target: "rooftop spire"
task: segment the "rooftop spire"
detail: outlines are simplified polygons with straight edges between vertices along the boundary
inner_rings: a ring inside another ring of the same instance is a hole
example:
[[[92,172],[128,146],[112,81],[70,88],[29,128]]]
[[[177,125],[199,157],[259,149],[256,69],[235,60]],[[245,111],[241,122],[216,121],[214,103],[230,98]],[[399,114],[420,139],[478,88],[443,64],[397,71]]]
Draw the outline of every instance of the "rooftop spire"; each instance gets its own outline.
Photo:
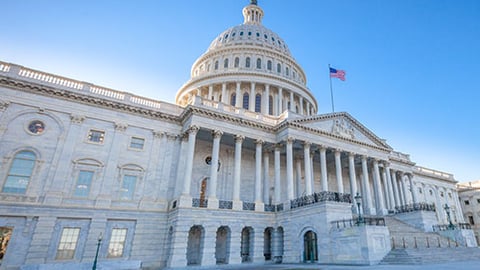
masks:
[[[243,8],[244,22],[244,24],[255,24],[260,25],[264,14],[263,15],[263,11],[257,4],[257,0],[250,0],[250,5],[247,6]]]

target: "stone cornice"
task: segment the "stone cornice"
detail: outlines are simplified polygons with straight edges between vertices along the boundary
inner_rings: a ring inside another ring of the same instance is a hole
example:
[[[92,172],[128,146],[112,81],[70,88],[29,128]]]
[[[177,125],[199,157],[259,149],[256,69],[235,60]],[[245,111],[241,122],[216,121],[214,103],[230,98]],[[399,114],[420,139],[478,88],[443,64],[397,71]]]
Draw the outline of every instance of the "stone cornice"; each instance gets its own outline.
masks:
[[[390,149],[381,147],[374,145],[369,144],[359,141],[351,139],[330,133],[325,131],[312,128],[304,126],[291,120],[292,121],[284,121],[278,125],[274,130],[278,133],[281,129],[293,128],[308,132],[312,134],[316,134],[331,138],[337,140],[343,141],[366,147],[373,149],[378,150],[385,153],[390,153]]]
[[[34,94],[39,94],[47,96],[89,105],[94,105],[98,107],[101,107],[139,115],[143,117],[149,117],[154,119],[167,121],[178,124],[180,119],[178,116],[173,115],[161,112],[157,110],[153,110],[135,106],[107,99],[74,92],[66,90],[20,80],[1,76],[0,74],[0,85],[1,85],[18,90]]]
[[[378,143],[384,147],[379,147],[380,149],[384,149],[393,150],[393,148],[391,147],[373,133],[349,114],[346,112],[337,112],[335,113],[331,113],[319,115],[298,119],[292,120],[292,122],[303,123],[310,122],[314,122],[318,120],[333,119],[340,117],[345,117],[351,121],[352,121],[354,125],[364,133],[370,139],[377,143]]]

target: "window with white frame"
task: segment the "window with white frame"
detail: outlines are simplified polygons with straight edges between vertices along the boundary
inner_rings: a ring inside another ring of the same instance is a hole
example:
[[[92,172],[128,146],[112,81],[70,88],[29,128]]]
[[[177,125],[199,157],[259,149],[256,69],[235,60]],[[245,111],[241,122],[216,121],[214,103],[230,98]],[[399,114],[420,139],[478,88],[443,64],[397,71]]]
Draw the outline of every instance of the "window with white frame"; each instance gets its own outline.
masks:
[[[58,260],[66,260],[73,259],[75,254],[75,250],[76,250],[81,228],[77,227],[64,227],[61,234],[60,240],[58,245],[55,259]]]
[[[33,152],[29,151],[21,151],[16,154],[11,164],[5,183],[1,192],[10,193],[25,194],[32,175],[36,160],[36,156]]]
[[[130,148],[135,149],[142,150],[144,147],[145,139],[137,137],[131,137],[130,146]]]
[[[74,195],[76,197],[88,197],[90,190],[94,173],[93,171],[80,170],[78,174],[77,180],[75,188]]]
[[[100,144],[104,142],[105,134],[105,132],[103,131],[91,129],[88,134],[88,138],[87,136],[89,142],[99,143]]]
[[[132,164],[128,164],[120,167],[120,182],[119,199],[124,200],[133,200],[135,197],[135,192],[139,181],[143,176],[144,170],[140,166]]]
[[[125,242],[127,237],[127,233],[128,229],[126,228],[113,228],[111,232],[110,242],[109,243],[107,257],[110,258],[118,258],[123,256],[125,247]]]

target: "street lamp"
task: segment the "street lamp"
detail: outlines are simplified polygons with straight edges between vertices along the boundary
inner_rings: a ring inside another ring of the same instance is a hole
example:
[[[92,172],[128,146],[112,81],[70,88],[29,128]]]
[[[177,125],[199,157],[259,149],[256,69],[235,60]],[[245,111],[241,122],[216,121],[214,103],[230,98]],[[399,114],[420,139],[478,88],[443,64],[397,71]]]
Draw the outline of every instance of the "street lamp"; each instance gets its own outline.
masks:
[[[448,205],[449,204],[445,204],[444,210],[445,209],[447,215],[447,219],[449,223],[448,227],[453,230],[455,227],[451,220],[450,211],[449,212],[450,208]]]
[[[93,265],[92,270],[96,270],[97,268],[97,262],[99,250],[102,240],[102,233],[100,233],[100,234],[97,241],[96,255],[95,256]]]
[[[357,223],[359,226],[362,222],[363,224],[363,218],[361,214],[361,202],[362,196],[357,192],[355,196],[354,197],[355,201],[357,205],[358,211],[358,219]]]

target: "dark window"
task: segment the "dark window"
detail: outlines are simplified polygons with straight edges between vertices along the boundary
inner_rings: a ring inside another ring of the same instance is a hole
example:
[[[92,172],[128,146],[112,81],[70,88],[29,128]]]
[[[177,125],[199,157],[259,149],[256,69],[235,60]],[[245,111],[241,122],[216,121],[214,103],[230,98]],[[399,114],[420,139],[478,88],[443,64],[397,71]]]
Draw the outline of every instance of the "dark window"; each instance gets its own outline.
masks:
[[[261,95],[259,94],[258,93],[255,97],[255,112],[261,112]]]
[[[224,68],[228,68],[229,63],[229,59],[228,58],[224,60]]]
[[[243,106],[241,106],[245,109],[249,109],[249,95],[248,93],[244,93],[243,98]]]
[[[281,64],[278,63],[277,66],[277,72],[280,73],[281,73]]]
[[[475,224],[473,216],[468,216],[469,223],[472,225],[474,225]]]
[[[256,64],[256,68],[259,69],[261,69],[261,59],[259,58],[257,58]]]
[[[218,70],[218,64],[219,66],[218,61],[215,61],[214,69],[217,70]]]
[[[267,69],[271,71],[272,69],[272,62],[273,61],[269,60],[267,62]]]
[[[246,59],[245,66],[246,68],[250,68],[250,57],[247,57]]]
[[[233,106],[237,105],[236,104],[236,93],[234,93],[231,95],[230,104]]]
[[[466,200],[464,201],[465,205],[470,205],[470,204],[469,200]]]
[[[239,59],[237,56],[234,61],[234,67],[237,68],[239,67]]]
[[[267,112],[271,115],[273,115],[273,97],[271,96],[269,96],[269,112]]]

